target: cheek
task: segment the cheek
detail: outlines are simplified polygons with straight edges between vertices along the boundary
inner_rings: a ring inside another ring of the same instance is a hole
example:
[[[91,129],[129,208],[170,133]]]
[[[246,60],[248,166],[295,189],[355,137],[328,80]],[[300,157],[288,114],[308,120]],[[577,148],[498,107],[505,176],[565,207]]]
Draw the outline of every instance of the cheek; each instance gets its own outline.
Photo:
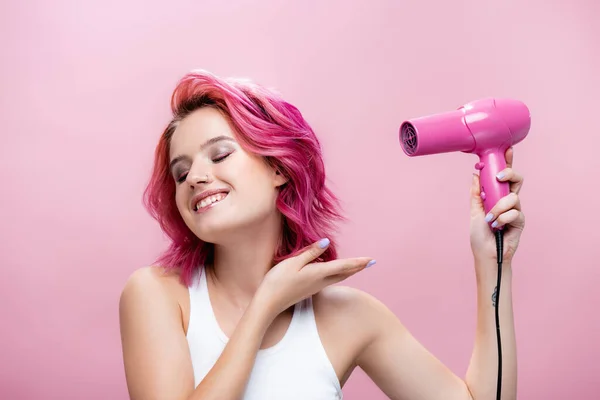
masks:
[[[238,182],[244,186],[244,188],[254,194],[254,196],[268,194],[273,188],[271,171],[258,160],[253,160],[250,162],[246,162],[239,170]]]
[[[232,186],[238,191],[246,191],[257,183],[262,177],[263,172],[260,169],[257,160],[242,152],[238,151],[234,156],[222,163],[216,164],[213,167],[213,172],[216,178]]]
[[[226,184],[231,185],[240,198],[244,198],[243,202],[256,203],[270,202],[272,197],[276,196],[273,179],[273,174],[270,168],[264,162],[261,158],[251,156],[244,153],[238,153],[234,158],[222,164],[217,164],[214,170],[215,176]]]
[[[176,191],[175,195],[175,199],[176,205],[180,213],[181,214],[185,215],[185,212],[188,208],[184,193],[181,189],[182,188],[177,188]]]
[[[244,181],[244,189],[253,203],[260,207],[265,207],[272,208],[277,196],[277,190],[274,186],[271,173],[263,168],[258,168],[253,171],[249,171],[248,177]]]

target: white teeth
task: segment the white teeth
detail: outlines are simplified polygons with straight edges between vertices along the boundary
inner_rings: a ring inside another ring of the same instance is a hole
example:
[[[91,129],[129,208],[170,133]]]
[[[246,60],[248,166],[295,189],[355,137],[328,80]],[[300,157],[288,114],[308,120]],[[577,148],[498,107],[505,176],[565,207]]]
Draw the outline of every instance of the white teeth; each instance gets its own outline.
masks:
[[[221,200],[226,197],[226,193],[221,193],[214,195],[203,199],[203,200],[196,204],[195,209],[196,211],[201,208],[206,207]]]

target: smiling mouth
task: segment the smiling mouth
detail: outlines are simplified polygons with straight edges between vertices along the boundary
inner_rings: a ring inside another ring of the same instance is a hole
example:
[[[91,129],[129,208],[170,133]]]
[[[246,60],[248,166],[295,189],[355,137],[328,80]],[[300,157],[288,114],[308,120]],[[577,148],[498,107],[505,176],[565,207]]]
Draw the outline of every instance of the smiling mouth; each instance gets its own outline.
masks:
[[[218,193],[213,195],[212,195],[202,199],[198,202],[195,204],[194,208],[193,208],[195,212],[201,212],[213,206],[221,201],[226,197],[228,193]]]

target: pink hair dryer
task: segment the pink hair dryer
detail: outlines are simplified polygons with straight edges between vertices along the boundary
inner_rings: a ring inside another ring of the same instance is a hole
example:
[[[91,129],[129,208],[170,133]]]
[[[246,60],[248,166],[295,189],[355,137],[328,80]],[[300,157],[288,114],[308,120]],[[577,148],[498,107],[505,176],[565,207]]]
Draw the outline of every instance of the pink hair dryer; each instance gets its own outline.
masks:
[[[405,121],[400,126],[399,135],[402,148],[408,156],[418,156],[458,151],[479,155],[479,162],[474,166],[480,173],[481,196],[486,214],[503,197],[509,194],[509,183],[496,180],[496,174],[506,168],[505,153],[508,148],[522,141],[528,134],[530,127],[530,112],[526,105],[516,100],[487,98],[468,103],[454,111],[425,116]]]
[[[497,180],[496,175],[502,170],[506,168],[505,153],[508,148],[522,141],[529,134],[530,124],[530,112],[526,105],[516,100],[487,98],[471,102],[453,111],[427,116],[405,121],[401,125],[399,131],[400,143],[407,156],[418,156],[451,152],[457,151],[476,154],[480,160],[474,167],[480,171],[480,180],[481,196],[486,214],[503,197],[509,194],[509,184]],[[493,228],[496,243],[498,270],[496,289],[493,295],[494,302],[498,353],[498,371],[496,399],[501,399],[502,367],[502,351],[498,307],[499,303],[502,269],[504,229]]]

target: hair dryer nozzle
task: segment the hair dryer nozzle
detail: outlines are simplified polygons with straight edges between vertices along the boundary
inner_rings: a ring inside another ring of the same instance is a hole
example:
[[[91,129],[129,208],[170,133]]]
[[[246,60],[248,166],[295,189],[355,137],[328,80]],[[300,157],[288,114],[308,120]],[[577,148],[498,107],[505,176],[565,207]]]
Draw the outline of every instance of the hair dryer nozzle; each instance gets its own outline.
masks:
[[[409,156],[417,156],[450,152],[457,151],[470,151],[475,145],[475,140],[465,123],[464,118],[464,113],[460,110],[412,119],[405,121],[401,124],[399,135],[402,149]]]

